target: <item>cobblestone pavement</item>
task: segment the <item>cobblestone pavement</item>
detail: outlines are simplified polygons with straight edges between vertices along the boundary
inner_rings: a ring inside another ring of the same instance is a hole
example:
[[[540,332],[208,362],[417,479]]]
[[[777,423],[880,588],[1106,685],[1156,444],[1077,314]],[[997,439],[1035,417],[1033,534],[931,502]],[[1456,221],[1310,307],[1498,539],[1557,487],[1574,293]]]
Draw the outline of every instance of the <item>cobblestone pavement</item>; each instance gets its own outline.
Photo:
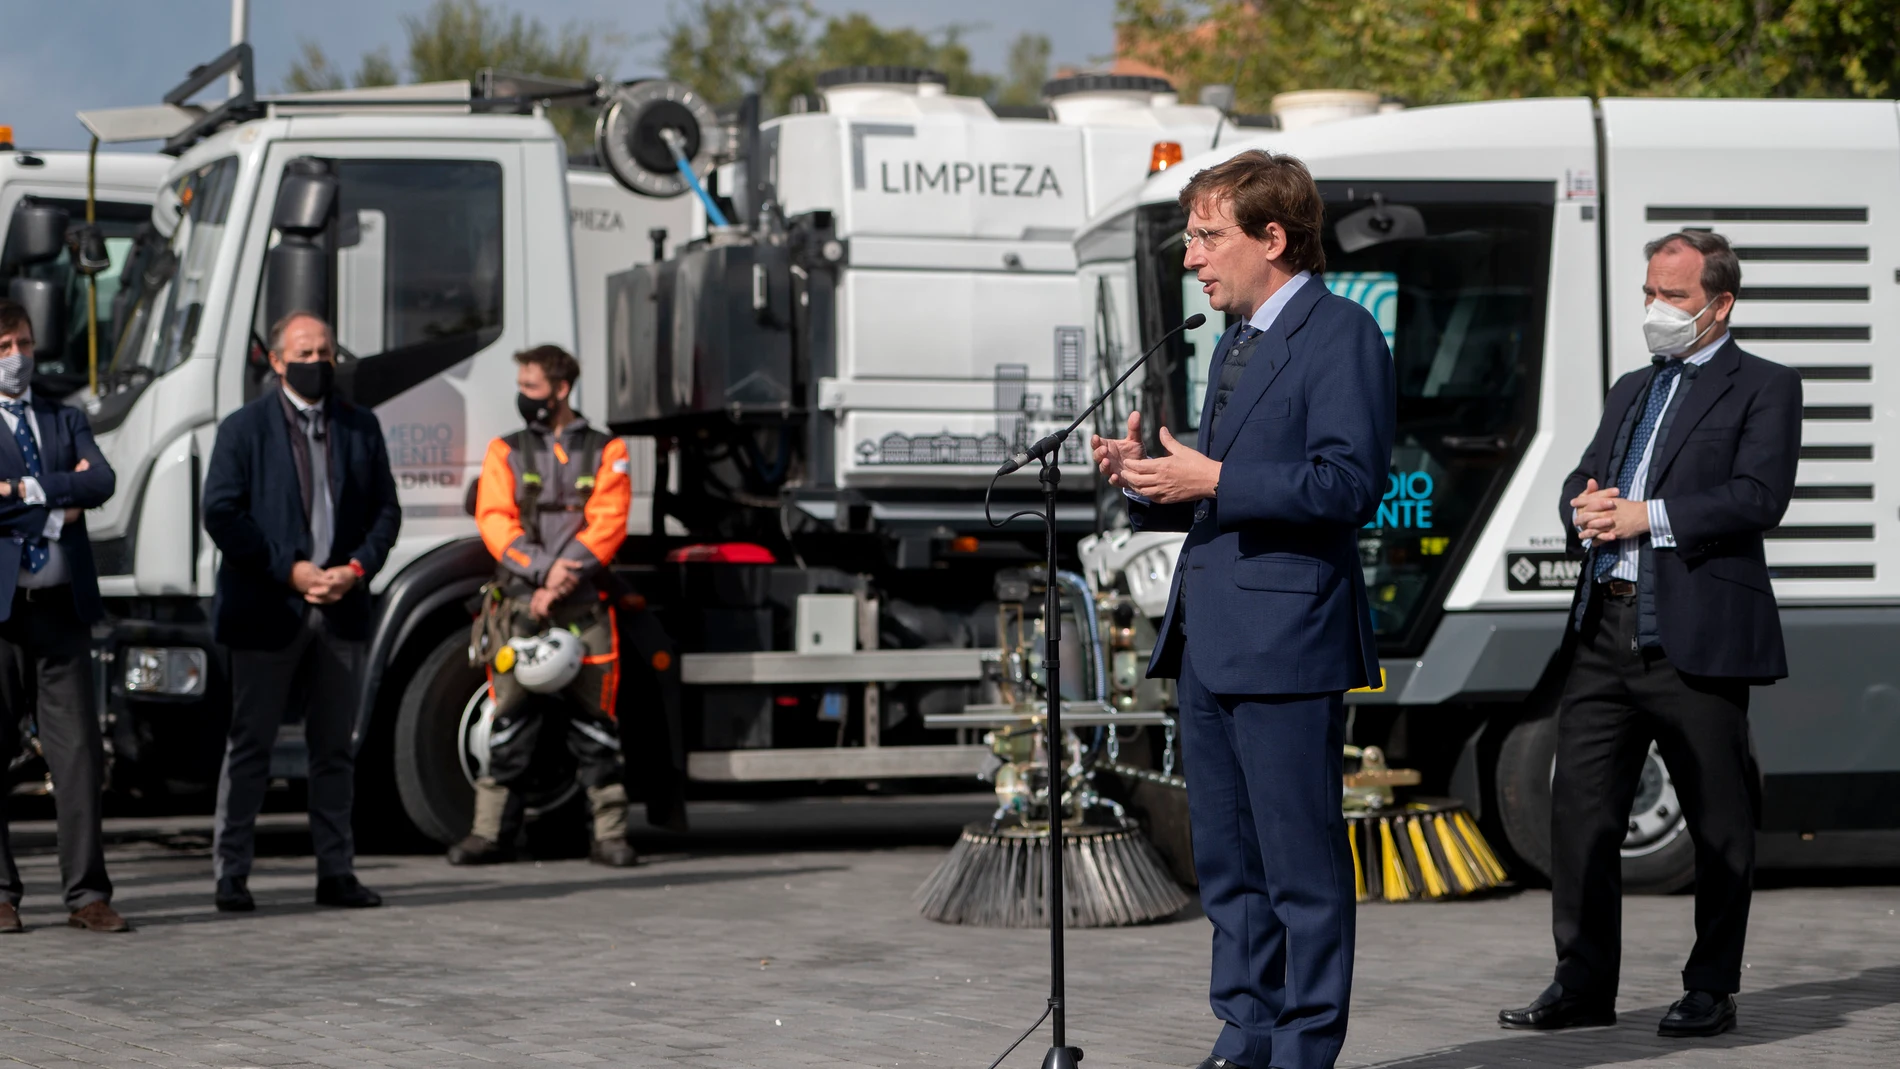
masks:
[[[972,813],[971,801],[882,799],[700,806],[692,840],[648,842],[650,863],[634,871],[608,871],[577,860],[460,871],[433,857],[363,857],[360,874],[388,897],[386,909],[351,914],[314,908],[307,843],[293,820],[277,817],[253,883],[261,909],[248,917],[215,914],[203,828],[181,834],[161,820],[118,824],[109,862],[136,934],[106,937],[63,928],[47,826],[25,826],[28,934],[0,938],[0,1065],[145,1067],[380,1066],[983,1066],[1042,1009],[1047,941],[1039,933],[962,930],[921,920],[910,900],[957,824]],[[1739,1032],[1711,1041],[1664,1041],[1653,1035],[1689,941],[1692,901],[1684,897],[1634,899],[1628,905],[1622,1024],[1558,1036],[1499,1032],[1495,1009],[1527,1000],[1549,977],[1548,896],[1532,891],[1479,902],[1362,908],[1353,1029],[1341,1064],[1441,1069],[1500,1066],[1893,1066],[1900,1055],[1900,890],[1882,885],[1765,890],[1756,898]],[[1071,1040],[1085,1048],[1090,1069],[1194,1066],[1216,1032],[1204,996],[1208,927],[1193,911],[1184,919],[1143,929],[1070,933]],[[1048,1042],[1045,1030],[1005,1064],[1035,1066]]]

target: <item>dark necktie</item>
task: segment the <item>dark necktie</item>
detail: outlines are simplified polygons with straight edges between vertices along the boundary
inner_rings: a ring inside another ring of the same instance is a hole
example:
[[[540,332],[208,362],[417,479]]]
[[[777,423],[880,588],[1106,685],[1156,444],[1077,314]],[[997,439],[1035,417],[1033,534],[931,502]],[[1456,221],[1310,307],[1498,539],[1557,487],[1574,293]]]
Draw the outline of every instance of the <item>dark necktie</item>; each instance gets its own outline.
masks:
[[[320,410],[314,407],[301,411],[300,416],[306,438],[311,494],[309,517],[312,546],[310,559],[319,567],[326,567],[331,552],[334,530],[331,489],[328,471],[327,428]]]
[[[0,402],[0,406],[14,417],[14,437],[25,463],[27,476],[37,479],[43,472],[40,454],[27,419],[26,404],[23,400]],[[23,539],[26,566],[29,572],[38,573],[48,561],[49,549],[43,536]]]
[[[1243,375],[1251,356],[1254,342],[1263,332],[1247,323],[1241,327],[1224,357],[1216,387],[1215,403],[1206,438],[1211,442],[1222,413],[1232,393]]]
[[[1683,361],[1671,358],[1657,370],[1652,380],[1643,412],[1633,432],[1615,485],[1623,491],[1621,497],[1630,499],[1632,492],[1641,493],[1642,489],[1632,487],[1644,453],[1670,397],[1671,385],[1682,370]],[[1600,582],[1608,578],[1621,553],[1615,543],[1597,545],[1593,574],[1595,580]]]

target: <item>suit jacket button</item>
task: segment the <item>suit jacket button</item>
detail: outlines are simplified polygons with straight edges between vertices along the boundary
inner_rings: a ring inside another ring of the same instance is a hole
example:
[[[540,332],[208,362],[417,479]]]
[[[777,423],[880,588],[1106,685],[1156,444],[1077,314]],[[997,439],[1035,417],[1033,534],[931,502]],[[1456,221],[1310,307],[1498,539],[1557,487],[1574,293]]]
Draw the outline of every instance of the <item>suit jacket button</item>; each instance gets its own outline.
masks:
[[[1194,521],[1199,522],[1205,520],[1208,514],[1208,506],[1204,501],[1196,505],[1194,513]]]

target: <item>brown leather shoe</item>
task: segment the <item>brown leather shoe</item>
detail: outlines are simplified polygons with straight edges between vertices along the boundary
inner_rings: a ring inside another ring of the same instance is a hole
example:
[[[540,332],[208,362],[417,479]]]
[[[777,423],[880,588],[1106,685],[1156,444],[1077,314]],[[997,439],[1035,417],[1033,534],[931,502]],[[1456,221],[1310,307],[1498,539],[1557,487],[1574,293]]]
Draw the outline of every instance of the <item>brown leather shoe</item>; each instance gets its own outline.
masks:
[[[0,934],[11,934],[23,932],[24,928],[15,906],[9,903],[0,902]]]
[[[132,931],[130,926],[104,899],[87,905],[69,915],[69,926],[96,932],[114,933]]]

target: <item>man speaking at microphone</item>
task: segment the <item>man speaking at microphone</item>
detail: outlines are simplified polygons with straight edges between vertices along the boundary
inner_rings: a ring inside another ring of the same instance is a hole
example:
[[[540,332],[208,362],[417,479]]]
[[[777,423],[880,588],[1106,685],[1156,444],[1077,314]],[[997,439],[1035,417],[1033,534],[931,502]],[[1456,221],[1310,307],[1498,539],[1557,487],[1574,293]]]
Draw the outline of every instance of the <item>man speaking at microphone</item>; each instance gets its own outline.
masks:
[[[1177,678],[1195,862],[1205,912],[1214,926],[1209,1000],[1223,1028],[1201,1069],[1312,1069],[1334,1065],[1346,1034],[1354,948],[1354,876],[1340,803],[1345,692],[1378,679],[1376,642],[1358,556],[1357,531],[1374,517],[1385,488],[1395,424],[1395,389],[1389,349],[1374,318],[1356,303],[1329,293],[1321,280],[1323,203],[1308,170],[1296,158],[1254,150],[1196,174],[1178,197],[1188,216],[1185,267],[1195,270],[1212,307],[1235,319],[1212,354],[1198,451],[1159,429],[1165,456],[1145,456],[1137,413],[1122,440],[1092,439],[1095,461],[1111,483],[1126,490],[1135,529],[1188,532],[1148,675]]]

